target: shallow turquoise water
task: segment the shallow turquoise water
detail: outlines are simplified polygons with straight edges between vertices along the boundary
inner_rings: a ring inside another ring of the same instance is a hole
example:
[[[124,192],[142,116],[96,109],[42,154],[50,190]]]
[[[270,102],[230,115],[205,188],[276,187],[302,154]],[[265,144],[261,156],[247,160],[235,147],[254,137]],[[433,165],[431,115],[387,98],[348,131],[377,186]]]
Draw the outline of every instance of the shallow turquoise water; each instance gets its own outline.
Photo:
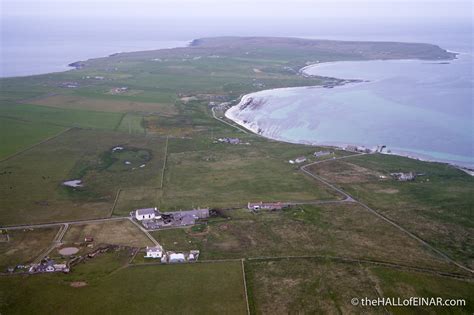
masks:
[[[363,79],[371,82],[350,84],[331,89],[321,88],[293,88],[262,91],[246,96],[265,101],[263,105],[255,109],[247,108],[240,111],[237,106],[228,111],[227,115],[249,128],[271,138],[293,142],[341,145],[353,144],[371,147],[381,144],[387,145],[391,152],[474,167],[473,93],[472,54],[461,54],[458,59],[445,63],[414,60],[380,61],[340,62],[317,65],[305,70],[306,73],[347,79]]]

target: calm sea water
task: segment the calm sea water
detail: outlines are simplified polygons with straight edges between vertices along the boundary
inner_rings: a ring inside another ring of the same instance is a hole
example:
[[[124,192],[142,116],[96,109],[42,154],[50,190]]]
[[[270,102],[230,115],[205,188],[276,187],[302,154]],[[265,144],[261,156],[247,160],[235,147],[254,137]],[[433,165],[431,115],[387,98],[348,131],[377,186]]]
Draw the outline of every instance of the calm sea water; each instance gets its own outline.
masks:
[[[106,41],[92,40],[84,38],[83,40],[67,40],[67,38],[62,40],[42,38],[25,40],[21,40],[21,38],[14,38],[2,44],[0,63],[0,77],[25,76],[29,75],[63,71],[71,69],[68,65],[73,62],[87,59],[107,56],[113,53],[138,51],[186,46],[190,41],[150,40],[137,40],[129,39],[122,41],[112,40]]]
[[[339,62],[317,65],[306,70],[310,74],[349,79],[362,79],[371,81],[342,86],[331,89],[321,88],[291,88],[262,91],[246,96],[264,102],[259,108],[240,111],[237,106],[228,111],[227,115],[251,129],[271,138],[292,142],[339,145],[355,144],[371,147],[381,144],[387,145],[392,152],[433,160],[444,161],[474,167],[473,91],[474,87],[472,70],[473,56],[470,52],[459,55],[459,59],[446,63],[412,60],[345,62]]]

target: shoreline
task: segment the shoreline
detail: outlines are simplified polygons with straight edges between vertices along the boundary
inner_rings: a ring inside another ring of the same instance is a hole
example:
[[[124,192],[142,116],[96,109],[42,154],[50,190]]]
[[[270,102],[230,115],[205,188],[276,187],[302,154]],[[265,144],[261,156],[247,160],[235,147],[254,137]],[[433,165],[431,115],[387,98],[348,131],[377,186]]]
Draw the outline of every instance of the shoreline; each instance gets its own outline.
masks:
[[[38,73],[33,73],[16,75],[12,75],[0,76],[0,80],[5,79],[10,79],[21,78],[53,74],[62,73],[79,69],[83,67],[77,67],[76,64],[81,64],[93,59],[113,57],[113,56],[124,53],[131,53],[145,51],[152,51],[157,50],[178,48],[190,46],[192,40],[185,40],[163,41],[157,40],[156,43],[163,43],[184,44],[182,45],[175,45],[164,47],[160,47],[154,48],[140,49],[130,48],[130,50],[126,49],[123,51],[117,52],[118,49],[114,49],[115,52],[108,52],[95,54],[94,56],[76,59],[76,61],[66,61],[62,64],[51,65],[50,69],[51,68],[58,68],[53,70],[45,70]]]
[[[298,144],[334,148],[338,148],[343,150],[350,145],[363,146],[355,143],[331,143],[307,141],[302,140],[298,141],[285,140],[283,139],[265,135],[256,123],[248,122],[237,117],[234,113],[240,111],[242,106],[249,102],[246,106],[250,105],[252,102],[252,95],[259,92],[266,91],[282,90],[291,89],[291,90],[305,88],[326,88],[319,84],[318,86],[287,87],[270,89],[250,93],[242,95],[239,102],[225,111],[224,116],[238,125],[259,136],[276,141]],[[450,160],[437,159],[427,155],[425,156],[416,152],[406,151],[399,151],[388,148],[392,152],[379,152],[382,154],[398,156],[412,159],[430,163],[437,163],[446,164],[456,168],[466,173],[471,176],[474,176],[474,166],[470,165],[463,165],[458,162]],[[339,82],[333,86],[336,87],[341,87],[348,84],[373,82],[369,80],[360,80],[356,79],[352,80],[348,80],[337,78],[329,77],[327,78],[335,79]],[[322,76],[305,73],[305,70],[326,63],[314,63],[301,68],[298,72],[298,74],[306,77],[321,77],[326,78],[326,76]],[[445,60],[456,60],[458,55],[463,54],[458,52],[451,52],[456,54],[455,58]],[[407,60],[424,61],[418,59],[396,59],[399,60]],[[328,62],[332,64],[337,62]],[[370,62],[374,60],[366,60]]]
[[[227,114],[227,110],[225,117],[242,127],[256,135],[270,140],[287,143],[305,145],[317,147],[331,148],[335,148],[346,151],[345,147],[353,145],[354,146],[362,146],[362,145],[351,143],[344,144],[340,143],[325,143],[327,142],[320,143],[308,141],[296,141],[286,140],[262,134],[252,128],[241,120],[237,118],[230,118]],[[437,160],[429,157],[417,156],[416,153],[405,151],[393,151],[389,152],[377,152],[380,154],[397,156],[407,158],[424,162],[433,163],[446,164],[456,168],[474,177],[474,168],[457,164],[454,162],[446,160]]]

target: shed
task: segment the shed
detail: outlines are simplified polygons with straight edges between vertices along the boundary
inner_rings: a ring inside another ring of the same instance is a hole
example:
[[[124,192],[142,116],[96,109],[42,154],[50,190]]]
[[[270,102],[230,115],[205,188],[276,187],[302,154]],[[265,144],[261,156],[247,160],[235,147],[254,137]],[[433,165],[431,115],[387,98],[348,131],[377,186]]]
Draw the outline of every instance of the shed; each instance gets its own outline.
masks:
[[[184,254],[180,253],[174,253],[169,255],[169,263],[180,263],[185,262],[185,258]]]

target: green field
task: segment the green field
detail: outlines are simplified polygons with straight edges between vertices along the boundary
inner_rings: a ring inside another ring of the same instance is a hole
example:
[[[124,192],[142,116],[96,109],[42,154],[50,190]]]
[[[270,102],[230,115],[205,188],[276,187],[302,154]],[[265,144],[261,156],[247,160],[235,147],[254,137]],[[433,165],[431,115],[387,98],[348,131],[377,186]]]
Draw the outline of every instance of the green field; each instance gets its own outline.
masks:
[[[10,118],[44,124],[48,124],[66,127],[74,127],[100,129],[110,130],[115,129],[119,122],[122,115],[118,113],[110,113],[75,109],[59,108],[21,104],[0,104],[0,117]]]
[[[0,164],[0,217],[3,224],[20,224],[106,217],[110,215],[118,189],[135,187],[141,185],[157,186],[160,182],[163,161],[164,139],[132,135],[113,132],[100,132],[92,130],[73,129],[52,140]],[[120,159],[112,156],[111,149],[117,145],[132,146],[146,151],[150,159],[143,168],[123,164]],[[68,188],[60,184],[69,179],[83,179],[84,186],[77,189]]]
[[[308,259],[294,259],[286,260],[248,261],[245,266],[250,295],[250,304],[252,313],[261,314],[314,313],[335,314],[435,314],[471,314],[474,308],[474,286],[472,282],[409,271],[388,269],[386,268]],[[363,298],[375,299],[382,298],[438,297],[445,299],[465,299],[466,305],[462,307],[435,307],[431,306],[411,307],[354,306],[350,303],[352,298],[365,299]]]
[[[202,259],[213,259],[301,256],[324,256],[374,260],[416,267],[462,272],[458,268],[450,264],[431,251],[380,219],[372,215],[362,207],[352,204],[337,204],[320,206],[299,206],[279,212],[262,212],[254,215],[247,210],[234,210],[224,211],[221,217],[211,219],[205,227],[157,231],[151,233],[164,247],[176,250],[200,249]],[[401,251],[405,255],[398,255]]]
[[[134,266],[118,270],[127,258],[125,252],[115,252],[96,258],[92,261],[78,266],[74,273],[67,275],[55,274],[29,277],[13,276],[0,278],[0,312],[7,314],[48,314],[53,310],[57,313],[66,314],[103,313],[110,314],[114,313],[129,314],[133,313],[226,314],[246,314],[246,307],[241,266],[241,262],[154,266]],[[86,283],[85,287],[72,287],[73,282]],[[23,303],[27,299],[29,303]]]
[[[29,147],[39,142],[55,135],[64,130],[64,127],[53,125],[46,125],[41,123],[5,118],[0,117],[0,143],[2,144],[0,147],[0,159],[4,158]]]
[[[335,183],[356,197],[404,226],[427,241],[474,268],[474,248],[473,244],[474,226],[474,197],[472,193],[474,185],[474,178],[459,170],[448,165],[436,163],[427,163],[407,158],[379,155],[369,155],[338,161],[332,161],[314,166],[312,170]],[[390,178],[390,172],[411,171],[424,174],[412,182],[400,182]],[[379,178],[384,175],[386,179]]]
[[[306,177],[293,166],[288,163],[288,157],[311,152],[315,149],[287,144],[252,139],[251,145],[233,145],[208,142],[199,143],[201,147],[195,147],[189,142],[189,146],[182,140],[177,143],[172,138],[170,146],[167,162],[161,207],[168,209],[177,209],[195,206],[222,207],[239,207],[255,201],[303,201],[336,199],[341,197],[330,191],[323,185],[311,179]]]

